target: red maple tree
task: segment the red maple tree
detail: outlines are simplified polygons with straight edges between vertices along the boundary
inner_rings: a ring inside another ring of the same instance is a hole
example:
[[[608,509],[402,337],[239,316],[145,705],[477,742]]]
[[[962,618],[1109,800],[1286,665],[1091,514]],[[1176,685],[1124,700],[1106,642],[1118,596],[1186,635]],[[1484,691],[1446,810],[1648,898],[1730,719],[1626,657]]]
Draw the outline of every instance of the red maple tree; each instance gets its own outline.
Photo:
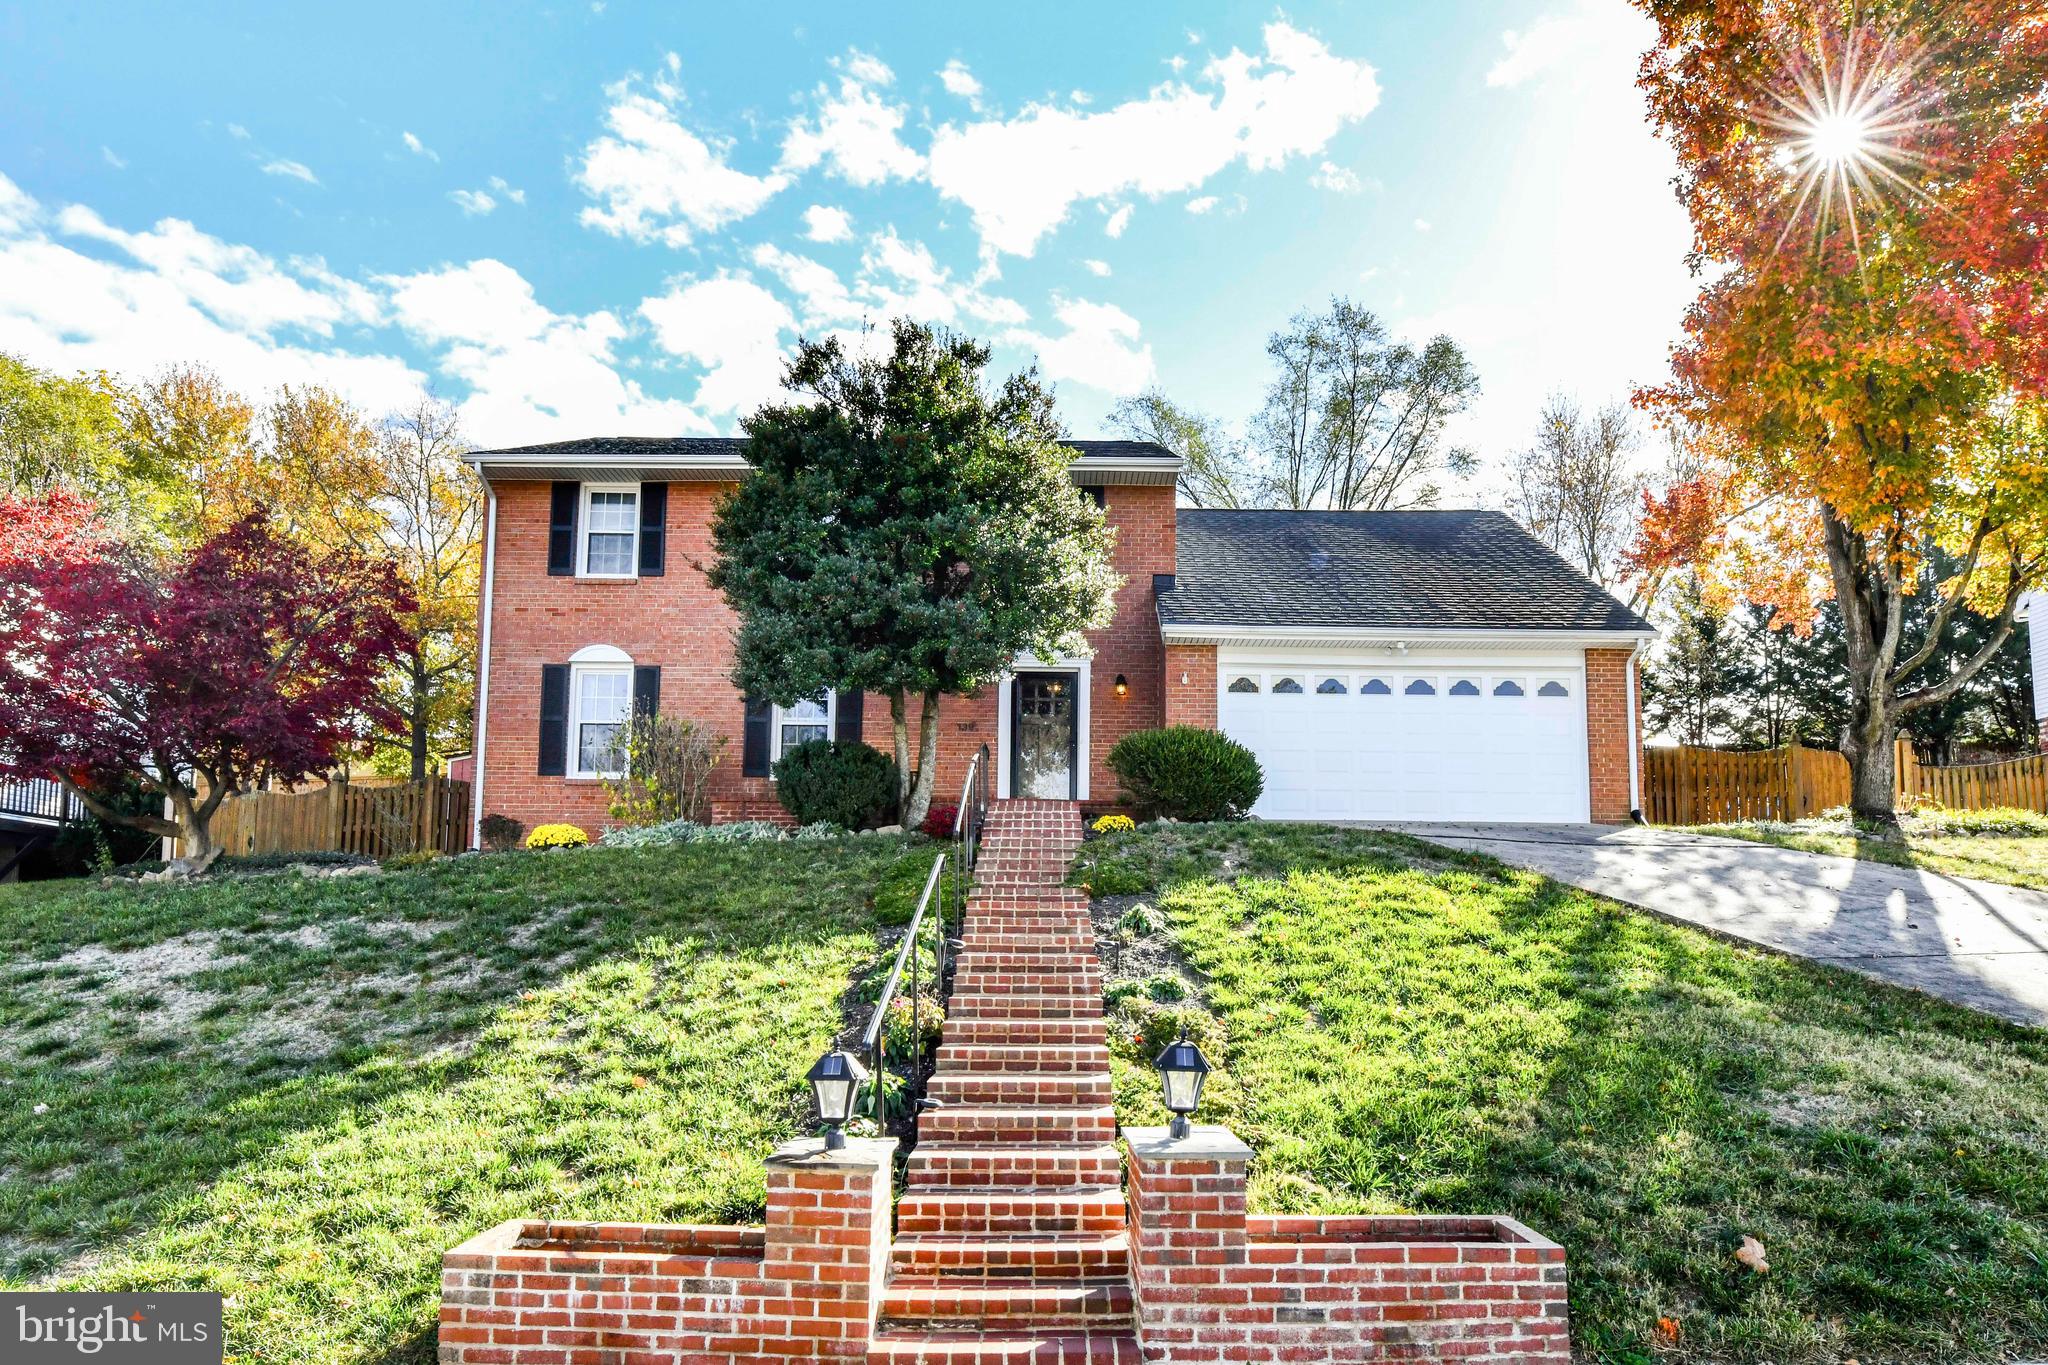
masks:
[[[378,698],[378,682],[406,645],[398,617],[412,605],[392,566],[345,551],[316,557],[255,514],[211,536],[182,557],[161,562],[114,541],[80,500],[56,493],[41,499],[0,499],[0,621],[0,775],[59,780],[101,818],[183,841],[187,858],[207,862],[215,851],[209,825],[222,800],[265,778],[288,783],[324,770],[400,720]],[[170,815],[130,815],[109,805],[108,794],[130,782],[167,798]]]
[[[1862,5],[1636,0],[1660,30],[1640,74],[1654,120],[1679,156],[1678,190],[1694,224],[1694,265],[1707,281],[1687,314],[1670,384],[1638,398],[1698,432],[1706,478],[1650,506],[1634,565],[1648,573],[1688,563],[1797,624],[1828,596],[1842,607],[1852,694],[1841,746],[1851,766],[1854,810],[1880,822],[1893,819],[1893,746],[1901,718],[1957,692],[2006,641],[2019,599],[2048,573],[2048,81],[2048,18],[2028,0],[1872,0]],[[1905,640],[1905,602],[1937,547],[1959,567],[1939,587],[1924,640]],[[1957,661],[1945,646],[1955,613],[1967,603],[1994,621],[1981,650]]]

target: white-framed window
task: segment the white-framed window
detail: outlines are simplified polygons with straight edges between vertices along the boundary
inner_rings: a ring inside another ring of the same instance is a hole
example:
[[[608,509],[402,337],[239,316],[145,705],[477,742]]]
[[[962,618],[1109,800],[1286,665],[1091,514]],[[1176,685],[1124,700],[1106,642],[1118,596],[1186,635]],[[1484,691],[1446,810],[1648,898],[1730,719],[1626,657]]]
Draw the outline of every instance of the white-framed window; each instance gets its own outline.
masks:
[[[637,575],[638,546],[639,492],[638,485],[584,485],[579,560],[581,576],[604,578],[631,578]]]
[[[571,777],[594,778],[618,776],[624,771],[623,733],[632,713],[633,670],[630,663],[572,663],[570,692],[568,746]]]
[[[836,696],[829,692],[819,697],[803,700],[790,707],[774,706],[771,718],[771,762],[779,760],[785,751],[808,741],[832,738],[836,716]]]

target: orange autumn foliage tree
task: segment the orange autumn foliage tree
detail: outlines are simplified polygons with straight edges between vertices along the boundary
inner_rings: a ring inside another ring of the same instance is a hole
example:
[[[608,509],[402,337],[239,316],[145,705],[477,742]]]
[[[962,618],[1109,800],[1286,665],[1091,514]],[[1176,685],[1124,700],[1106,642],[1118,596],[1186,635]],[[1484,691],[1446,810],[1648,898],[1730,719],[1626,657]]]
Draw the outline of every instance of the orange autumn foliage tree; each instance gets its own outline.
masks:
[[[1864,0],[1851,4],[1635,0],[1660,31],[1640,70],[1653,121],[1678,154],[1678,191],[1694,226],[1693,266],[1706,282],[1687,314],[1669,385],[1639,394],[1640,403],[1699,432],[1700,477],[1649,502],[1632,565],[1641,574],[1688,566],[1803,627],[1817,602],[1833,596],[1843,612],[1852,698],[1841,746],[1852,770],[1852,807],[1866,819],[1893,820],[1893,743],[1901,718],[1958,691],[2010,635],[2017,601],[2048,572],[2048,18],[2032,0]],[[1956,573],[1937,585],[1924,638],[1905,637],[1905,604],[1934,548],[1955,557]],[[1981,650],[1957,661],[1945,646],[1954,613],[1966,604],[1995,623]]]

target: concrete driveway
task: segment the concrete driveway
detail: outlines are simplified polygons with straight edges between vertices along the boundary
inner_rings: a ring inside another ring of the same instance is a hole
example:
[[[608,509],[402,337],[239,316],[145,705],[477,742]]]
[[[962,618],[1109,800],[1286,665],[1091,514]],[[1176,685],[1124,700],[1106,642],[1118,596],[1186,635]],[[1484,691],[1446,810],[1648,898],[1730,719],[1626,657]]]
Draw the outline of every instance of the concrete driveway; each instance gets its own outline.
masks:
[[[1651,912],[1774,949],[1847,968],[2018,1022],[2048,1027],[2048,894],[1993,883],[1728,839],[1639,827],[1411,823],[1380,825],[1456,848],[1473,850]]]

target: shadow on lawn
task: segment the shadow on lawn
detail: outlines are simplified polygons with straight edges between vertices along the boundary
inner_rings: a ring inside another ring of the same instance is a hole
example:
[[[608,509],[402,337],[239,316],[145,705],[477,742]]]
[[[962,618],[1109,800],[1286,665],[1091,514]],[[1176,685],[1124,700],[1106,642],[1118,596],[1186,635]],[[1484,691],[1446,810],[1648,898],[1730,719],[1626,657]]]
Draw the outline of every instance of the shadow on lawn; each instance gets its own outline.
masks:
[[[0,1196],[0,1256],[16,1263],[11,1275],[69,1287],[218,1288],[242,1301],[228,1316],[233,1350],[252,1359],[429,1360],[440,1250],[511,1215],[740,1222],[759,1213],[761,1154],[797,1128],[804,1110],[802,1070],[830,1034],[847,964],[872,959],[877,921],[893,916],[901,841],[865,841],[806,852],[802,867],[755,847],[496,858],[341,884],[266,888],[249,904],[199,906],[182,918],[108,894],[104,930],[9,922],[28,902],[0,899],[0,943],[46,958],[97,935],[140,947],[198,929],[233,928],[278,915],[285,930],[341,916],[431,915],[439,927],[418,954],[482,965],[456,986],[393,1007],[418,1014],[404,1034],[307,1061],[129,1054],[90,1069],[27,1060],[8,1075],[10,1105],[0,1119],[0,1170],[14,1190]],[[284,993],[304,963],[284,949],[248,969]]]

